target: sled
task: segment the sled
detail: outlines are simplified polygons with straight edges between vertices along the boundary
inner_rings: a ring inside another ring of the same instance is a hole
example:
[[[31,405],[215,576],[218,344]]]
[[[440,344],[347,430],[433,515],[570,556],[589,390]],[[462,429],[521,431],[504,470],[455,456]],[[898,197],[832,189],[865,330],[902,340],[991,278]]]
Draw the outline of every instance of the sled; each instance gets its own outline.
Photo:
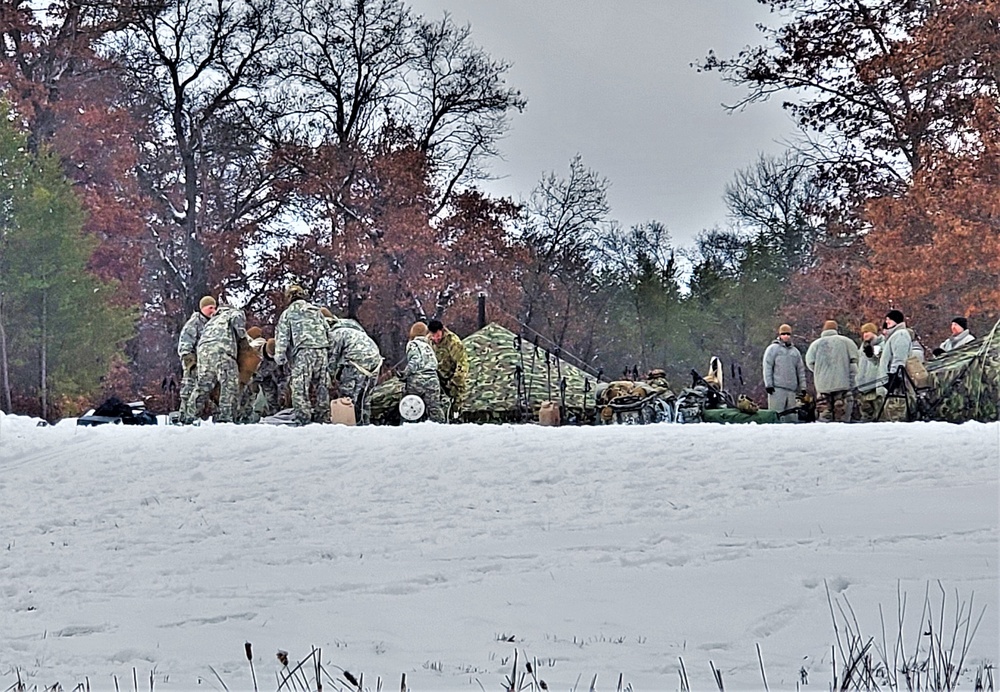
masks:
[[[138,425],[157,425],[156,416],[146,410],[145,403],[141,401],[125,403],[116,397],[110,397],[98,407],[89,411],[77,419],[77,425],[89,427],[107,424]]]

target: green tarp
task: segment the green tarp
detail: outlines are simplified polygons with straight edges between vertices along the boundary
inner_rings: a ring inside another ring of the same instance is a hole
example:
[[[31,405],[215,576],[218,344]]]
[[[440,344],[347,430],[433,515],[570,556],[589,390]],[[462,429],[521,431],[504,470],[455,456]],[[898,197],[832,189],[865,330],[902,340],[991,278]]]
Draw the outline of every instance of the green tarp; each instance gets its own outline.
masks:
[[[707,409],[703,411],[702,416],[704,422],[725,423],[779,423],[779,418],[778,412],[767,409],[761,409],[753,414],[748,414],[733,408],[728,408],[724,409]]]

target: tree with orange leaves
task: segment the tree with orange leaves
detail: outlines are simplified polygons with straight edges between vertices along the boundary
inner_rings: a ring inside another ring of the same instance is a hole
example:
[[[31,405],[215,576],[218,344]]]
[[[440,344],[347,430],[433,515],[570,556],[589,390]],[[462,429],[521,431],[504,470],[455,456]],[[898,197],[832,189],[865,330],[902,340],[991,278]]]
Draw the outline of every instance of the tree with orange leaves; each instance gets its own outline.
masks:
[[[915,177],[911,187],[903,196],[876,199],[868,204],[867,215],[874,227],[865,240],[870,252],[869,265],[863,272],[870,299],[883,305],[901,305],[925,331],[936,329],[942,332],[953,315],[978,316],[980,328],[991,326],[1000,314],[1000,121],[995,102],[984,100],[973,122],[978,132],[978,141],[959,150],[927,153],[928,163]]]
[[[973,3],[960,0],[941,0],[937,9],[903,47],[915,68],[934,72],[949,83],[953,108],[949,140],[926,146],[922,152],[923,166],[914,173],[910,187],[901,195],[876,198],[866,206],[866,216],[873,228],[864,240],[870,254],[868,267],[863,273],[870,300],[903,306],[924,331],[943,331],[952,315],[972,316],[981,330],[990,327],[1000,314],[1000,32],[1000,0],[983,0]]]

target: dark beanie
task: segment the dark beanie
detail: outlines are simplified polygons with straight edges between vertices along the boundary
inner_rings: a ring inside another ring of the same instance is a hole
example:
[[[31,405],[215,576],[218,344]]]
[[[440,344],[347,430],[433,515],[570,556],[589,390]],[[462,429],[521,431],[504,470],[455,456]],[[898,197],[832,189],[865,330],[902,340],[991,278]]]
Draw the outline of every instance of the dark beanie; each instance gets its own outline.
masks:
[[[891,309],[886,314],[887,319],[891,320],[897,323],[905,322],[904,316],[902,312],[896,309]]]
[[[964,330],[968,329],[968,322],[966,318],[961,316],[957,316],[952,319],[953,323],[957,324]]]

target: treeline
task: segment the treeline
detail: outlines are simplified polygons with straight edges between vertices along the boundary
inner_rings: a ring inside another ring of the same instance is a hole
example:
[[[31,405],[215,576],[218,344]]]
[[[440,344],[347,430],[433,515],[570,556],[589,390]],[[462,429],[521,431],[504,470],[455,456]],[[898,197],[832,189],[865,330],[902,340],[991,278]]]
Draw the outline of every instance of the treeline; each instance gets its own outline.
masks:
[[[5,104],[0,130],[0,407],[51,418],[71,413],[103,394],[162,396],[164,383],[177,374],[176,333],[201,296],[210,292],[247,309],[250,324],[273,325],[286,283],[301,282],[316,302],[364,323],[390,362],[401,354],[405,327],[417,316],[440,317],[461,334],[475,329],[477,293],[487,293],[492,317],[518,332],[520,323],[607,376],[664,366],[678,384],[719,354],[749,391],[759,385],[760,355],[782,321],[809,338],[828,317],[854,328],[898,306],[921,334],[940,335],[953,314],[969,315],[979,331],[997,317],[1000,280],[998,76],[1000,0],[862,0],[768,0],[784,23],[764,33],[762,44],[728,58],[710,54],[695,67],[746,87],[745,104],[779,95],[802,129],[801,142],[782,156],[760,159],[735,174],[726,192],[731,217],[725,226],[705,230],[692,248],[676,248],[660,221],[623,229],[609,217],[605,180],[576,157],[565,174],[546,174],[523,204],[487,196],[475,184],[525,98],[505,81],[509,65],[475,46],[469,28],[417,16],[400,0],[172,0],[152,3],[58,0],[44,9],[23,0],[0,1],[0,86]]]

